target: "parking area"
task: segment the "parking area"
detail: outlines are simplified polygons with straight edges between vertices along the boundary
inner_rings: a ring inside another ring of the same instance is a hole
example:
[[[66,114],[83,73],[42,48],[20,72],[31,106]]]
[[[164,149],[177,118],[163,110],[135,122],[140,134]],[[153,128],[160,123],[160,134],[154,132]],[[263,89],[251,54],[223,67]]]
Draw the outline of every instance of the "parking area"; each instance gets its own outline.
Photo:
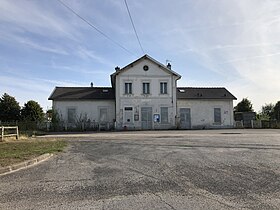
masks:
[[[151,131],[69,134],[61,134],[53,137],[67,137],[70,143],[66,151],[34,167],[0,177],[0,209],[279,209],[280,203],[280,130],[255,130],[212,130],[190,131]]]

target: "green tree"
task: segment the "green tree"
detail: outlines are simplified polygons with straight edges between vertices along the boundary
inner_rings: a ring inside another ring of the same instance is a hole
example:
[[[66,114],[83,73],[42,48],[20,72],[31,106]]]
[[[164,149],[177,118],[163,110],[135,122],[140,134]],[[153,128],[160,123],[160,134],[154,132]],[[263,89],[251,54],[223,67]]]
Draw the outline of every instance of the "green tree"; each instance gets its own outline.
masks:
[[[51,120],[53,115],[53,111],[54,110],[50,109],[46,111],[47,119],[50,120]]]
[[[273,113],[274,118],[278,120],[280,120],[280,101],[279,101],[275,104],[274,108]]]
[[[252,112],[253,110],[253,106],[251,102],[251,101],[246,98],[243,98],[242,101],[237,104],[238,105],[234,107],[234,111],[237,112]]]
[[[60,118],[58,112],[54,109],[53,109],[49,112],[51,112],[51,128],[55,131],[59,130],[60,122]]]
[[[262,109],[258,116],[259,119],[268,120],[273,118],[274,109],[274,105],[271,103],[269,104],[264,104],[266,105],[262,106]]]
[[[15,97],[13,97],[9,95],[6,93],[4,93],[2,97],[0,99],[0,121],[4,121],[7,122],[12,121],[16,121],[20,119],[20,106],[18,102],[16,101]]]
[[[42,121],[44,117],[43,109],[42,108],[39,104],[38,102],[31,100],[24,104],[24,106],[21,111],[21,116],[23,120],[34,121]]]

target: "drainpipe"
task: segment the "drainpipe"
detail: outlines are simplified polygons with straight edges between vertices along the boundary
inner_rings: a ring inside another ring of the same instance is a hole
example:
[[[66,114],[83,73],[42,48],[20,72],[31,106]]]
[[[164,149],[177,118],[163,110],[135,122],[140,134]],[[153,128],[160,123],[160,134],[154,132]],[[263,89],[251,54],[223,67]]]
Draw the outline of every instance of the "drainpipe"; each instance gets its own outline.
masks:
[[[177,116],[176,103],[175,106],[175,110],[174,107],[174,102],[175,100],[176,102],[176,98],[174,101],[174,94],[175,96],[176,94],[176,88],[175,88],[173,82],[174,84],[174,75],[172,75],[172,82],[171,80],[172,88],[172,107],[174,119],[174,126],[176,126],[176,114]],[[175,90],[175,94],[174,93],[174,88]],[[175,111],[175,115],[174,117],[174,113]]]

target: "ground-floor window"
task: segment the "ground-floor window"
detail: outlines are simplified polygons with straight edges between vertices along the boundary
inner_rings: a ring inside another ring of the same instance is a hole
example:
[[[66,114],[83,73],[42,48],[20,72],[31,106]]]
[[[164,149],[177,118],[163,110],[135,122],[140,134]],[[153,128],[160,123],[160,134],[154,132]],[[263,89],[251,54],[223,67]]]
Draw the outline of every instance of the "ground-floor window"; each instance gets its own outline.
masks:
[[[99,118],[100,122],[107,122],[108,121],[108,117],[107,108],[100,108],[99,113]]]
[[[68,123],[75,123],[76,119],[76,108],[68,108],[67,113],[67,119]]]
[[[162,107],[160,108],[161,114],[161,123],[163,124],[167,124],[168,122],[168,107]]]
[[[214,108],[214,123],[221,123],[221,108]]]

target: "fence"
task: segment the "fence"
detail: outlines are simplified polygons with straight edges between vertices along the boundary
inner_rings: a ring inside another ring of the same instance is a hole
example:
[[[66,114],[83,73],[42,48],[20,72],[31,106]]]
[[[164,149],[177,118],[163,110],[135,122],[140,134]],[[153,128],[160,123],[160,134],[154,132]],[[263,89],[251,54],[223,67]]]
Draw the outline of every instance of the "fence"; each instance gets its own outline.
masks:
[[[8,126],[4,127],[6,126],[1,126],[1,141],[5,140],[4,139],[4,137],[16,136],[16,139],[20,139],[19,138],[18,126]],[[11,133],[11,131],[15,131],[17,133]],[[5,134],[5,130],[9,131],[10,132],[6,132]]]
[[[246,121],[240,120],[242,121],[235,121],[235,128],[253,128],[258,129],[256,128],[263,129],[271,129],[269,128],[275,129],[279,129],[280,127],[280,121],[272,120],[254,120]]]
[[[34,135],[43,134],[46,132],[53,131],[57,132],[66,131],[101,131],[114,130],[114,122],[107,122],[101,123],[93,121],[83,121],[72,123],[68,123],[64,121],[60,121],[55,123],[53,123],[49,121],[38,122],[32,121],[23,121],[5,122],[1,122],[0,120],[0,129],[1,127],[2,126],[7,127],[18,126],[19,131],[20,129],[20,134],[29,136]]]
[[[54,125],[50,124],[50,128],[52,128],[56,131],[98,131],[105,130],[103,131],[113,130],[114,128],[114,122],[101,122],[103,123],[95,122],[83,122],[71,124],[71,123],[64,122],[62,121],[54,127]]]

